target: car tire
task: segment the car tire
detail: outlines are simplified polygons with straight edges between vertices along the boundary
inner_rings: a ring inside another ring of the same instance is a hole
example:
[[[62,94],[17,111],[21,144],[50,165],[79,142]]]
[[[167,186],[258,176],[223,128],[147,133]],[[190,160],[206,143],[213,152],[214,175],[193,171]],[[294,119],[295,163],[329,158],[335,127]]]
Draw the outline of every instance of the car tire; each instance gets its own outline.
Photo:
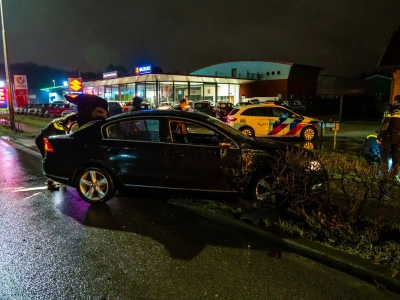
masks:
[[[106,170],[100,167],[94,166],[88,166],[79,172],[76,178],[75,186],[80,197],[85,201],[89,203],[103,203],[109,200],[116,193],[115,183],[110,173]]]
[[[244,127],[240,128],[240,131],[244,134],[251,137],[254,137],[254,130],[250,127]]]
[[[284,190],[281,187],[278,180],[272,174],[268,172],[268,174],[264,175],[260,174],[257,176],[255,176],[249,185],[249,190],[248,188],[247,194],[251,200],[258,202],[263,202],[271,206],[276,207],[281,206],[285,202],[284,200],[286,199]]]
[[[310,126],[307,126],[302,130],[301,134],[301,138],[306,141],[311,141],[315,139],[317,135],[317,131],[315,127]]]

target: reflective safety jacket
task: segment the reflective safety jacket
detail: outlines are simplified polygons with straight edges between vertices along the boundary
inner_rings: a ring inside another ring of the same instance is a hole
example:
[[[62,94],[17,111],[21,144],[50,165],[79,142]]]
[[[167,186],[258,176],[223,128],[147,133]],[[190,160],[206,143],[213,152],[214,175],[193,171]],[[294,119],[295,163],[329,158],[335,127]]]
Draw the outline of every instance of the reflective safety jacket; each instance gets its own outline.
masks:
[[[42,136],[49,137],[47,136],[55,135],[59,135],[66,134],[67,132],[64,127],[62,123],[57,119],[52,122],[51,122],[42,129]]]
[[[378,133],[377,138],[379,140],[386,139],[390,141],[391,144],[400,144],[400,103],[397,103],[392,106],[392,108],[384,113],[384,116],[381,127]]]

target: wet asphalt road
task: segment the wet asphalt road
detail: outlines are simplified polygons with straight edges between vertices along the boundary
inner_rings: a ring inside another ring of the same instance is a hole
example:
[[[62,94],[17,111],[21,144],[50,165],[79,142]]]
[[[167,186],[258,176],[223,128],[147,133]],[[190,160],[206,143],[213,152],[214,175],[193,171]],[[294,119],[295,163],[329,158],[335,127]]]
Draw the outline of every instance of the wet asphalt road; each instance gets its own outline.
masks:
[[[41,160],[39,154],[0,138],[0,299],[216,299],[399,299],[399,296],[292,253],[283,251],[281,260],[268,256],[270,250],[278,250],[274,246],[194,214],[160,199],[131,196],[116,196],[104,205],[89,205],[81,200],[72,187],[53,192],[45,190],[45,180],[41,172]]]

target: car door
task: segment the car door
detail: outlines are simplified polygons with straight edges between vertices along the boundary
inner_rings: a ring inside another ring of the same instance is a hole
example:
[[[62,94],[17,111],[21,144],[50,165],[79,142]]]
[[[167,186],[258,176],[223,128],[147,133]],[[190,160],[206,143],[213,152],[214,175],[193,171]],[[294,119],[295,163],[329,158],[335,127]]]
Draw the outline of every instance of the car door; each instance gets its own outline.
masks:
[[[160,140],[160,120],[157,118],[136,117],[138,118],[131,118],[108,125],[103,131],[104,138],[104,144],[109,154],[108,160],[124,184],[129,187],[141,187],[166,188],[166,172],[165,151],[163,145]]]
[[[182,190],[222,192],[231,192],[235,191],[235,183],[240,173],[241,156],[239,147],[230,139],[225,135],[200,122],[190,121],[175,118],[168,120],[168,125],[170,137],[170,142],[166,144],[167,178],[167,184],[170,189]],[[220,143],[225,143],[223,147]]]
[[[272,116],[270,118],[270,122],[272,125],[271,131],[267,135],[280,137],[287,136],[292,136],[297,132],[293,132],[294,129],[299,127],[297,126],[302,122],[302,118],[298,116],[291,111],[285,108],[281,107],[271,107]]]
[[[241,116],[245,116],[246,122],[242,122],[247,124],[253,128],[255,132],[255,136],[265,136],[268,134],[270,126],[269,119],[269,107],[254,107],[246,110],[241,113]]]

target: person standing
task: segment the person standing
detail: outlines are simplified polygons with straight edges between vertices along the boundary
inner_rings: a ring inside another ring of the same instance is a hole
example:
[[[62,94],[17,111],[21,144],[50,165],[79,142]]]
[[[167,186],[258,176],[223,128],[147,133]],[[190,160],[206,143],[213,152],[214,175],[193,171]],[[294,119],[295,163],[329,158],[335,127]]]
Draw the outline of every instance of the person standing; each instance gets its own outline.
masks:
[[[78,111],[78,126],[80,127],[92,121],[99,120],[103,120],[109,118],[109,113],[108,104],[107,100],[95,95],[85,94],[69,94],[64,96],[69,102],[77,105]]]
[[[381,166],[384,171],[388,171],[389,163],[388,163],[390,154],[392,157],[392,167],[391,169],[396,176],[397,176],[400,162],[400,95],[396,95],[394,99],[394,104],[390,105],[388,110],[384,114],[383,120],[379,131],[377,137],[377,143],[379,144],[380,152],[380,156]]]
[[[71,125],[78,121],[78,113],[73,113],[63,117],[55,119],[45,126],[41,131],[35,138],[35,143],[41,154],[43,159],[45,156],[45,146],[44,139],[50,136],[55,135],[63,135],[68,133]],[[52,190],[58,190],[58,186],[51,180],[47,180],[47,189]]]
[[[191,112],[197,112],[197,110],[191,107],[185,98],[183,98],[178,102],[180,103],[172,108],[175,110],[177,110]]]
[[[42,129],[40,134],[35,138],[35,142],[43,158],[45,157],[44,139],[52,135],[61,135],[69,133],[72,124],[77,123],[79,127],[81,127],[90,122],[98,120],[104,120],[109,117],[108,104],[106,100],[98,96],[86,94],[70,94],[64,96],[66,100],[77,105],[78,109],[78,113],[73,113],[61,118],[56,119],[51,122]],[[47,180],[47,188],[50,190],[57,190],[60,188],[51,180]]]
[[[136,95],[133,99],[133,102],[130,108],[129,107],[129,112],[136,111],[142,110],[141,109],[142,98],[141,98],[137,96]]]
[[[185,111],[187,110],[189,106],[186,99],[184,98],[183,98],[179,101],[179,105],[174,107],[174,109],[178,110]]]

